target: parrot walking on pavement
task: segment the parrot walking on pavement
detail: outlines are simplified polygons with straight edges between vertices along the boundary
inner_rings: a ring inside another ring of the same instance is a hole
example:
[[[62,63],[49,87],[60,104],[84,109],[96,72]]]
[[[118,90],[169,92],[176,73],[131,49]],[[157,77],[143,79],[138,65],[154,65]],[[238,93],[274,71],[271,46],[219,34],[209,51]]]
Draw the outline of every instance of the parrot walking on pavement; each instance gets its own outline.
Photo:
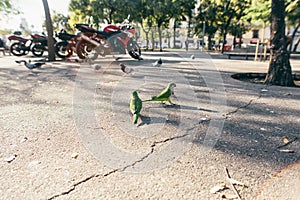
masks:
[[[167,88],[164,89],[159,95],[155,96],[154,95],[151,99],[145,100],[142,102],[155,101],[159,101],[164,102],[166,101],[170,103],[170,104],[174,104],[172,103],[170,98],[172,94],[174,94],[173,90],[176,85],[176,84],[172,82],[168,84]]]
[[[135,90],[132,94],[130,102],[130,110],[133,115],[133,123],[136,124],[138,120],[140,113],[140,112],[142,108],[142,101],[139,97],[137,92]]]

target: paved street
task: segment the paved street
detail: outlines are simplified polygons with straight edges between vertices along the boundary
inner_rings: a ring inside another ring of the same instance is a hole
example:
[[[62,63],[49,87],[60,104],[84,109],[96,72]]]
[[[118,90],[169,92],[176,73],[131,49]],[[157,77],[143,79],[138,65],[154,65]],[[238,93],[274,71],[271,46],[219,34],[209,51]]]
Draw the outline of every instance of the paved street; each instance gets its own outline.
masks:
[[[299,160],[300,150],[299,132],[300,128],[300,89],[247,83],[231,78],[232,73],[247,72],[266,73],[268,66],[268,62],[256,62],[242,58],[228,60],[226,56],[196,51],[171,51],[164,52],[142,52],[144,60],[133,60],[127,55],[117,61],[112,57],[99,58],[91,63],[78,63],[73,60],[47,63],[40,69],[29,70],[22,65],[15,63],[17,57],[0,55],[0,135],[1,139],[0,150],[0,199],[198,199],[219,199],[223,196],[235,195],[230,183],[226,178],[225,167],[229,170],[231,177],[243,183],[248,187],[236,186],[242,199],[297,199],[300,195],[300,164]],[[137,126],[133,125],[129,109],[130,95],[135,89],[143,100],[151,98],[165,88],[169,82],[177,83],[171,100],[175,105],[162,104],[158,102],[144,102],[140,118]],[[300,74],[300,59],[291,59],[293,71]],[[120,62],[133,69],[132,73],[126,74],[120,70]],[[227,189],[214,193],[210,191],[213,187],[225,184]],[[286,147],[277,148],[284,143],[283,137],[289,140],[299,137]],[[161,57],[164,64],[158,68],[152,64]],[[102,67],[98,71],[92,68],[96,63]]]

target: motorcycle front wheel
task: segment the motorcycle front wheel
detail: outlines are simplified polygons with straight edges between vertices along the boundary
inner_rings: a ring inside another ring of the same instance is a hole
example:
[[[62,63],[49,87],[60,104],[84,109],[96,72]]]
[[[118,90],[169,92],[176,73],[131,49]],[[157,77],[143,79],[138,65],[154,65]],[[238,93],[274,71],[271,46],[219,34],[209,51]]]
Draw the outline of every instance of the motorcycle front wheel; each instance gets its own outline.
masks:
[[[39,44],[35,44],[32,48],[32,52],[34,56],[39,57],[41,57],[42,56],[44,52],[44,48]]]
[[[79,58],[84,59],[88,58],[92,59],[96,59],[98,56],[99,55],[95,49],[95,46],[91,44],[90,43],[83,40],[81,40],[77,43],[76,47],[76,51]]]
[[[136,43],[138,42],[133,41],[131,42],[129,42],[127,46],[127,50],[130,56],[135,59],[139,59],[141,55],[141,50],[138,44]]]
[[[10,51],[13,55],[18,56],[19,56],[25,55],[29,52],[24,50],[25,46],[24,43],[17,42],[17,43],[12,44],[10,47]]]
[[[62,42],[58,42],[55,46],[55,52],[57,56],[64,59],[65,58],[70,57],[73,53],[72,49],[67,49],[68,43],[67,41],[60,41]]]

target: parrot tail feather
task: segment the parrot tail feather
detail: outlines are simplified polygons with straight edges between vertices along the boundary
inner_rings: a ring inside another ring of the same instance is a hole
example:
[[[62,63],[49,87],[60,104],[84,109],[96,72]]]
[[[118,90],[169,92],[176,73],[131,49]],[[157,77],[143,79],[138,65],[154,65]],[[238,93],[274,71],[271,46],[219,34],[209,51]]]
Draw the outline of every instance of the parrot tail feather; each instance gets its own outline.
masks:
[[[138,120],[138,114],[134,114],[133,117],[133,123],[136,124]]]
[[[156,96],[152,96],[154,97],[151,97],[151,99],[141,101],[144,102],[155,101],[157,97]]]
[[[149,100],[144,100],[141,102],[148,102],[153,100],[151,99],[147,99]]]

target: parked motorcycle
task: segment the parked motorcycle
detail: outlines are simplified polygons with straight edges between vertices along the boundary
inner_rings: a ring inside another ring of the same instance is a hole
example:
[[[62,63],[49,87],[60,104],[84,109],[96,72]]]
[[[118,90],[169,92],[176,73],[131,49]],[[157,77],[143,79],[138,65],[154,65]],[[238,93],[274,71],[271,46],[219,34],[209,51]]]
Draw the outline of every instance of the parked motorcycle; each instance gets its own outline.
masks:
[[[77,54],[80,58],[84,59],[88,57],[92,54],[94,59],[99,54],[102,56],[110,55],[115,53],[126,54],[126,50],[133,59],[139,59],[141,55],[141,51],[139,46],[134,38],[135,30],[133,26],[129,24],[129,15],[128,18],[124,20],[120,26],[113,25],[111,24],[107,26],[101,31],[94,29],[90,27],[85,27],[85,33],[82,33],[76,46]]]
[[[34,34],[33,41],[34,45],[33,45],[31,50],[34,55],[38,57],[41,57],[43,55],[44,51],[48,51],[48,41],[46,36],[44,35],[40,35],[36,34],[35,36]],[[56,41],[54,38],[54,43],[56,43]]]
[[[27,55],[31,50],[33,43],[33,41],[34,40],[25,38],[19,35],[14,34],[14,35],[9,36],[8,39],[11,41],[17,41],[13,43],[12,43],[10,47],[10,51],[13,55],[18,56]],[[33,35],[35,34],[31,34],[32,39],[33,38]]]
[[[37,34],[31,34],[31,39],[28,39],[18,35],[16,35],[15,34],[10,36],[7,38],[11,41],[18,41],[10,45],[10,51],[13,55],[18,56],[27,55],[31,50],[33,54],[34,55],[38,57],[42,56],[45,50],[46,52],[47,48],[47,38],[45,35]]]
[[[76,46],[82,33],[89,37],[92,36],[91,30],[93,30],[94,29],[90,28],[88,24],[74,24],[74,28],[78,29],[80,31],[79,33],[75,35],[67,33],[63,28],[59,33],[56,33],[56,37],[58,37],[61,41],[57,43],[56,42],[55,49],[56,55],[61,58],[65,58],[70,57],[73,53],[77,53],[76,50]]]
[[[63,28],[59,33],[56,33],[56,37],[57,37],[62,41],[57,42],[55,46],[55,52],[57,56],[61,58],[65,58],[70,57],[73,53],[74,51],[76,54],[76,41],[77,43],[76,35],[71,34],[67,33]]]
[[[94,49],[99,43],[103,43],[103,39],[104,41],[105,39],[102,35],[98,34],[99,31],[91,27],[87,24],[75,24],[74,27],[80,31],[80,33],[76,39],[76,51],[79,58],[84,59],[87,57],[94,59],[98,58],[98,54]],[[82,37],[87,38],[93,38],[91,41],[92,43],[84,42],[80,42],[82,39]],[[93,44],[93,42],[97,42],[95,43]],[[79,53],[78,51],[79,49]]]

